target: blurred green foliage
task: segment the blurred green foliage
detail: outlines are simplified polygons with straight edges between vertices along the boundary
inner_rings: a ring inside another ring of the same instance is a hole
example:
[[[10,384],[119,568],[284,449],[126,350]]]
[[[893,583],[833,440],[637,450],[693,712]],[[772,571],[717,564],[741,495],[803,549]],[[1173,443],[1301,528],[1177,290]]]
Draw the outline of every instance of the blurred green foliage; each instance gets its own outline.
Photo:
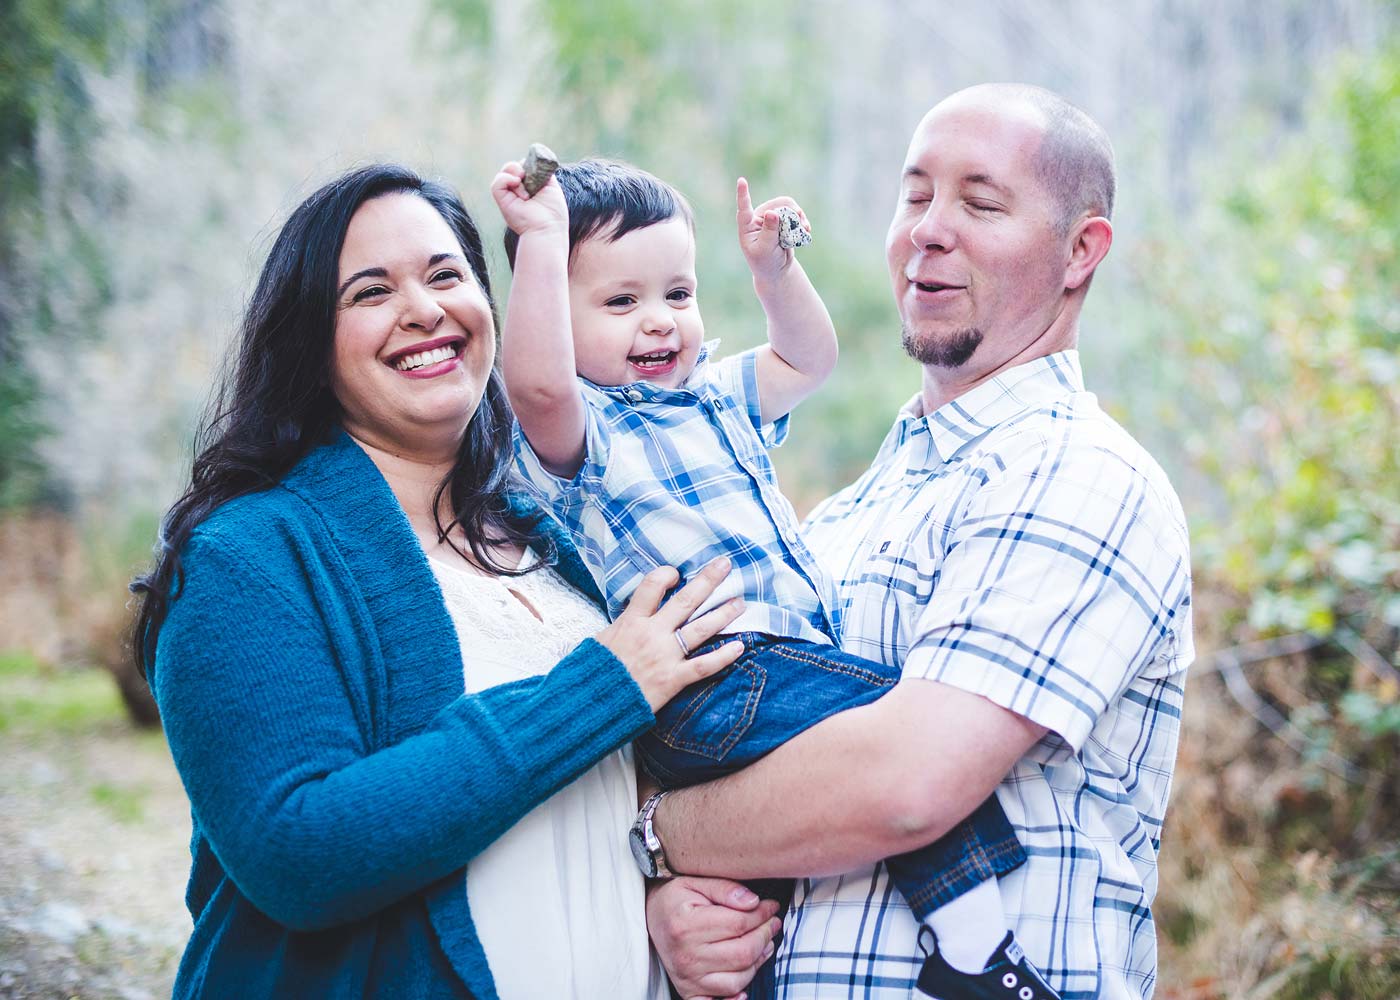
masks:
[[[1223,181],[1205,191],[1198,212],[1164,222],[1133,258],[1137,306],[1126,314],[1144,360],[1143,391],[1131,407],[1165,454],[1185,453],[1183,500],[1193,517],[1194,566],[1205,647],[1305,631],[1331,640],[1306,655],[1251,671],[1258,692],[1284,711],[1309,742],[1300,759],[1277,756],[1277,747],[1250,749],[1261,780],[1279,782],[1261,815],[1227,798],[1214,804],[1245,834],[1205,846],[1232,858],[1246,856],[1261,836],[1268,846],[1245,881],[1267,911],[1294,897],[1316,914],[1348,913],[1347,924],[1308,935],[1289,932],[1287,918],[1275,917],[1285,939],[1256,995],[1279,997],[1392,997],[1400,979],[1395,942],[1400,865],[1400,789],[1394,777],[1400,753],[1400,417],[1400,36],[1392,35],[1374,54],[1349,60],[1318,86],[1301,129],[1259,151],[1244,138],[1210,172]],[[1168,906],[1191,906],[1198,887],[1181,883],[1168,891]],[[1351,780],[1342,781],[1324,768],[1334,754],[1351,761]]]
[[[40,391],[26,357],[26,347],[54,325],[52,310],[44,299],[36,272],[43,267],[39,247],[71,221],[60,201],[45,207],[42,203],[40,168],[41,122],[53,124],[70,159],[78,159],[95,130],[83,75],[86,69],[104,67],[110,58],[116,13],[106,0],[13,0],[0,6],[0,282],[8,292],[0,306],[0,510],[30,504],[41,492],[44,471],[36,447],[45,430],[39,414]],[[91,268],[99,265],[80,229],[71,228]]]
[[[1203,489],[1195,495],[1197,568],[1241,597],[1241,625],[1256,633],[1351,628],[1392,657],[1400,624],[1400,204],[1400,41],[1393,41],[1376,56],[1348,64],[1315,106],[1302,133],[1286,139],[1263,161],[1236,167],[1228,191],[1205,206],[1198,228],[1187,223],[1143,247],[1138,291],[1152,314],[1165,381],[1156,402],[1166,427],[1185,445]]]

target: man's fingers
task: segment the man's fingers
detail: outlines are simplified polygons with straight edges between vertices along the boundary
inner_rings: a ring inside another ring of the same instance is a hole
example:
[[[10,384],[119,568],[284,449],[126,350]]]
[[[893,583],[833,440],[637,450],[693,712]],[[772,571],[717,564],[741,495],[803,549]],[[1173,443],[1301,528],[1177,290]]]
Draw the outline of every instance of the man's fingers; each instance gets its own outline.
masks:
[[[687,880],[682,888],[690,893],[690,900],[679,910],[669,910],[656,917],[669,920],[667,930],[674,937],[684,937],[694,941],[721,942],[737,939],[765,925],[782,926],[775,918],[779,905],[773,900],[762,900],[741,885],[728,880],[683,876]]]
[[[712,972],[699,976],[695,985],[713,995],[736,995],[748,986],[756,972],[771,956],[775,948],[771,929],[765,924],[734,940],[711,945],[706,956],[707,962],[724,967],[726,971]]]
[[[692,889],[716,904],[734,909],[749,910],[756,908],[763,902],[760,897],[745,885],[728,879],[714,878],[689,877]]]

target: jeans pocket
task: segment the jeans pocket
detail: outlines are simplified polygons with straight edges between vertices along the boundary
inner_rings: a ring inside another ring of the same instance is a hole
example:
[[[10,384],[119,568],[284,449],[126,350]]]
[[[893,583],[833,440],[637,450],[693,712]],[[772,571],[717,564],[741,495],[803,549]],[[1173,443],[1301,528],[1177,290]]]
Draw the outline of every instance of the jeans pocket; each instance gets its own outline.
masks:
[[[758,664],[742,661],[732,665],[716,677],[699,683],[684,690],[658,713],[658,721],[651,734],[656,741],[682,756],[692,754],[715,762],[722,761],[730,750],[744,737],[754,720],[766,680],[766,671]],[[667,765],[678,770],[684,767],[683,759],[672,759]]]

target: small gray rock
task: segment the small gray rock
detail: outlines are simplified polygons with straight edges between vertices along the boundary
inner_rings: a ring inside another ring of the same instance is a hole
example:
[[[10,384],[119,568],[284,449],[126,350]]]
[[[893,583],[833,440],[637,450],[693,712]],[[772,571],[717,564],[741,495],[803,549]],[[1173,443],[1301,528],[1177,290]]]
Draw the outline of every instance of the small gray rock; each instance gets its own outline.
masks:
[[[777,210],[779,217],[779,245],[786,249],[793,249],[809,245],[812,241],[811,232],[803,224],[798,212],[786,206],[780,206]]]
[[[547,147],[540,143],[531,143],[523,163],[524,172],[523,185],[527,193],[532,197],[547,184],[550,178],[559,167],[558,157]]]

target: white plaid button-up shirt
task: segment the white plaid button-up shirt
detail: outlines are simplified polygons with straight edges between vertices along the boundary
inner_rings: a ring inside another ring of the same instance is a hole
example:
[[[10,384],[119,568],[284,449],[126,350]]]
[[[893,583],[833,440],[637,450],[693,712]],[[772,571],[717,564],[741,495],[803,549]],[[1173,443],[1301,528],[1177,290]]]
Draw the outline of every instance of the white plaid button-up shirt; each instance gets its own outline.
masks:
[[[1178,741],[1184,673],[1192,657],[1189,552],[1184,513],[1163,471],[1084,391],[1076,352],[1064,352],[1011,369],[924,417],[917,397],[900,415],[868,472],[809,517],[808,543],[836,576],[844,648],[858,655],[903,666],[905,678],[929,678],[985,697],[1050,730],[997,789],[999,798],[1030,858],[1000,883],[1004,907],[1022,946],[1066,1000],[1141,998],[1152,993],[1157,949],[1150,906],[1156,891],[1156,856]],[[779,995],[789,1000],[844,998],[891,1000],[915,997],[917,923],[881,866],[843,876],[800,882],[778,963]]]

